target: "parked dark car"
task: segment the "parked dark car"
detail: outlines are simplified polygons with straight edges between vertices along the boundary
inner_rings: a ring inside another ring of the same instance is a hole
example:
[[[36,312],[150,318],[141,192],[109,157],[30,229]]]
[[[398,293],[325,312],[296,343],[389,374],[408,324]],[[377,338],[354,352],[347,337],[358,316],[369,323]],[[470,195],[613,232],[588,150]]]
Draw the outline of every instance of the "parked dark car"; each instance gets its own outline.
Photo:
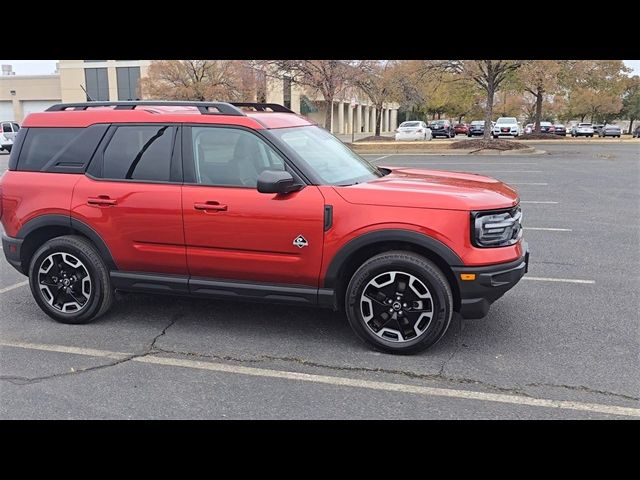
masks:
[[[595,134],[600,135],[601,130],[603,129],[605,125],[599,124],[593,124],[594,135]]]
[[[550,122],[549,122],[544,121],[540,122],[540,129],[541,133],[554,133],[555,131],[554,125]]]
[[[633,138],[640,138],[640,126],[637,126],[633,132]]]
[[[456,135],[459,134],[468,134],[469,128],[470,127],[466,124],[462,123],[463,124],[456,124],[454,128],[454,131]]]
[[[554,128],[554,134],[562,136],[566,136],[567,135],[567,131],[565,126],[561,124],[557,124],[553,126]]]
[[[607,136],[620,138],[622,133],[621,127],[617,125],[613,125],[607,124],[601,128],[598,132],[599,137],[607,137]]]
[[[485,121],[481,120],[483,121],[477,120],[479,121],[473,121],[469,124],[467,136],[470,137],[476,136],[480,136],[484,135],[484,129]]]
[[[455,133],[454,128],[448,120],[435,120],[431,122],[430,127],[432,131],[432,137],[435,138],[439,136],[450,138],[455,138]]]

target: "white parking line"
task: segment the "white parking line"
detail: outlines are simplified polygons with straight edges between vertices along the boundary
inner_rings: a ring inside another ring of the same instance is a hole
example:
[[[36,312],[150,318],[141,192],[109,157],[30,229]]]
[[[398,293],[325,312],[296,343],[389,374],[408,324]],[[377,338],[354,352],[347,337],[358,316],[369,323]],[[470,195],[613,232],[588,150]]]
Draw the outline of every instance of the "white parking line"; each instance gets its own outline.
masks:
[[[572,232],[572,229],[559,228],[555,228],[535,227],[524,227],[524,230],[548,231],[567,232]]]
[[[162,357],[153,355],[131,358],[135,362],[194,369],[267,378],[274,378],[338,386],[405,393],[429,397],[440,397],[495,402],[515,405],[578,411],[633,417],[640,417],[640,409],[615,405],[579,402],[490,393],[468,390],[449,389],[397,383],[374,381],[338,376],[328,376],[289,371],[259,368],[170,357]],[[90,356],[121,359],[131,355],[125,353],[66,346],[3,341],[0,346],[68,353]]]
[[[557,204],[560,202],[552,201],[522,201],[519,203],[532,204]]]
[[[468,165],[472,166],[481,165],[537,165],[537,163],[530,163],[508,162],[435,162],[429,161],[423,164],[428,165],[432,165],[430,164],[439,165]],[[389,156],[387,156],[379,158],[385,158]],[[416,164],[415,162],[411,162],[412,164]],[[378,160],[377,158],[373,160]]]
[[[522,279],[532,281],[538,281],[559,282],[566,283],[587,284],[595,284],[594,280],[570,279],[556,278],[542,277],[538,277],[524,276]]]
[[[27,279],[26,281],[20,282],[10,286],[0,289],[0,294],[5,293],[23,286],[28,285],[29,281]]]

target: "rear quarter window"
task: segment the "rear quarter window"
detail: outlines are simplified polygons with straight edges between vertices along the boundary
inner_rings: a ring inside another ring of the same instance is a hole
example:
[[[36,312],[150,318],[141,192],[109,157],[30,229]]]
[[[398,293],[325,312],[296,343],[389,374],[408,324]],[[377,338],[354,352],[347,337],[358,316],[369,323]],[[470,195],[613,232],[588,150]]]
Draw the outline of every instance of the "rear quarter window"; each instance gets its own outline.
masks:
[[[26,171],[40,171],[48,164],[50,160],[66,147],[71,142],[81,134],[84,128],[50,128],[29,128],[23,143],[17,165],[17,170]]]

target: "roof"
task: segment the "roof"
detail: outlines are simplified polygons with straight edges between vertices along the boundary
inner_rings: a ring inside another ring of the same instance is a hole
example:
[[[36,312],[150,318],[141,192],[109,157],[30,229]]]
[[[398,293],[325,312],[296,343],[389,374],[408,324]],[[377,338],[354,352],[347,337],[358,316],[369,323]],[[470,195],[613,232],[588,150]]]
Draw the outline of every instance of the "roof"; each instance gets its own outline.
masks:
[[[315,123],[295,113],[268,111],[247,111],[243,113],[237,108],[238,113],[232,114],[221,113],[211,114],[202,113],[202,105],[181,105],[180,102],[152,105],[148,104],[126,105],[130,108],[118,108],[114,105],[94,106],[86,103],[83,109],[72,109],[66,110],[58,108],[52,111],[33,113],[27,116],[22,125],[24,127],[85,127],[95,124],[104,123],[191,123],[237,125],[259,130],[311,125]],[[123,104],[130,104],[135,102],[119,102]]]

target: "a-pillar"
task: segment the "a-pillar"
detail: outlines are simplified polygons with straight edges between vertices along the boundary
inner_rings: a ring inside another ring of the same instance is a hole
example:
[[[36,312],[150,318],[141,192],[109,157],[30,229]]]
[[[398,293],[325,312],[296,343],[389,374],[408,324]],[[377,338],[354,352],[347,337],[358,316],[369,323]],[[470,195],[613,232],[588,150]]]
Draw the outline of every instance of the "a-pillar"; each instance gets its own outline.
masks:
[[[364,117],[364,129],[365,133],[370,133],[370,119],[371,117],[370,106],[366,106],[365,108]]]
[[[391,109],[391,126],[390,130],[393,131],[395,131],[397,127],[397,115],[398,111],[397,109],[393,109],[392,111]]]
[[[361,133],[362,129],[362,107],[359,103],[356,107],[356,114],[355,129],[356,133]]]

